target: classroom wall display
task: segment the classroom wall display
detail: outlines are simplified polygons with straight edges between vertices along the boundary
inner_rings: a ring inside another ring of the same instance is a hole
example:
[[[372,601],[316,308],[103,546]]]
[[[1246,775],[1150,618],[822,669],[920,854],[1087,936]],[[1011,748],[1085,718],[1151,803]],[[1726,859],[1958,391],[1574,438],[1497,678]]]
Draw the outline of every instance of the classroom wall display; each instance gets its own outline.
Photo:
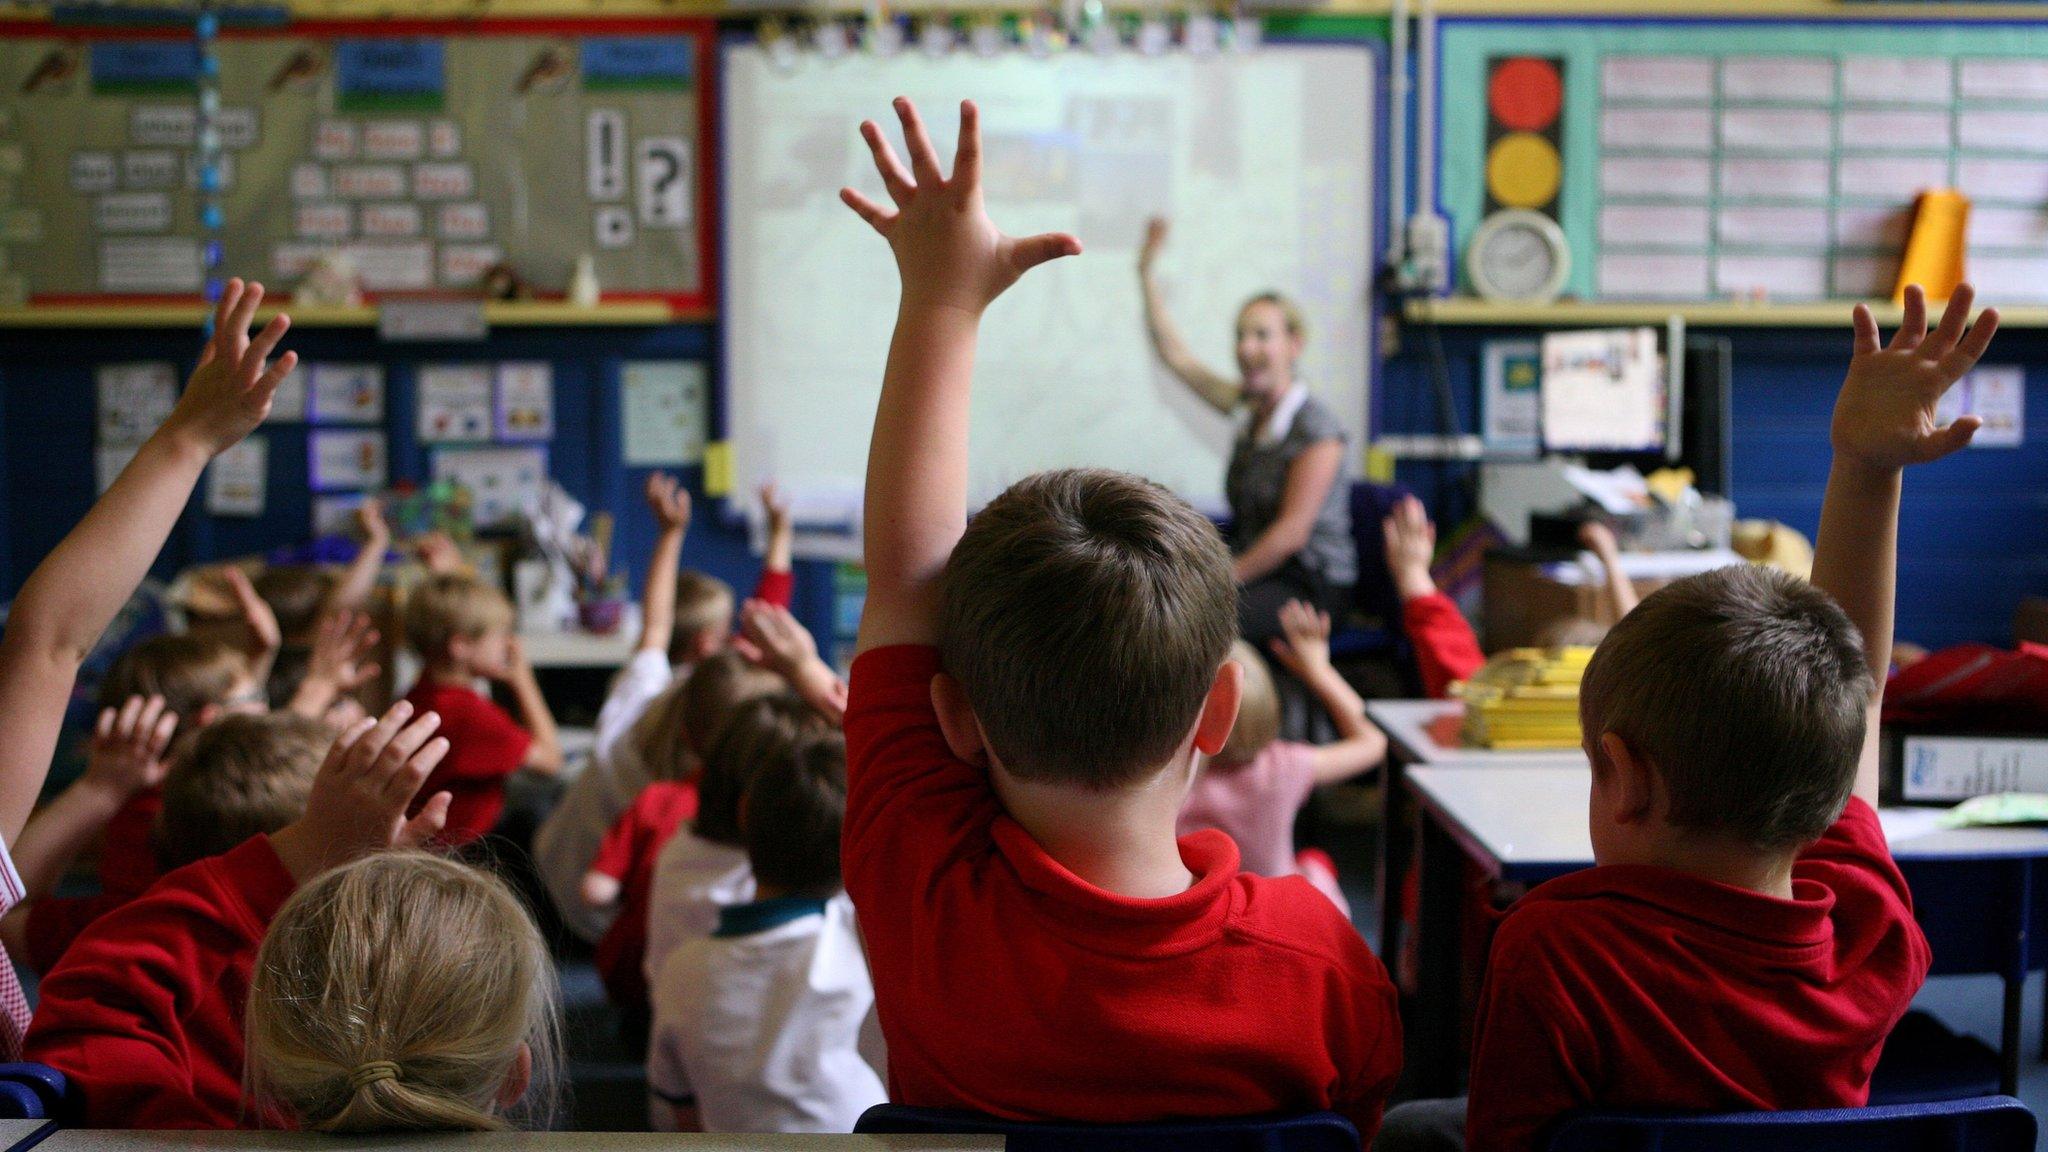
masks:
[[[663,299],[683,307],[709,306],[700,96],[713,26],[689,20],[299,21],[274,28],[229,28],[218,42],[224,269],[290,286],[326,257],[340,256],[371,294],[475,289],[492,266],[507,261],[543,293],[562,291],[579,254],[593,254],[598,281],[615,297]],[[198,197],[196,81],[200,62],[187,30],[61,28],[33,20],[0,26],[0,89],[34,133],[0,134],[0,179],[30,210],[0,200],[0,243],[34,301],[185,295],[200,288],[203,252]],[[607,222],[623,209],[627,227]]]
[[[887,245],[837,199],[843,185],[886,196],[855,126],[865,116],[891,124],[890,98],[902,93],[918,101],[940,153],[951,157],[960,98],[976,98],[982,110],[988,211],[1010,233],[1071,230],[1087,252],[1037,269],[989,309],[982,331],[972,416],[972,497],[981,502],[1028,473],[1052,467],[1100,464],[1146,475],[1211,509],[1223,506],[1224,463],[1237,429],[1165,374],[1148,345],[1135,262],[1150,215],[1173,217],[1173,237],[1159,269],[1179,325],[1206,362],[1234,376],[1235,316],[1251,294],[1278,289],[1303,303],[1311,332],[1299,377],[1344,420],[1361,452],[1374,339],[1368,316],[1378,129],[1376,58],[1367,45],[1268,44],[1251,54],[996,56],[804,58],[784,68],[753,44],[728,46],[721,70],[725,433],[732,447],[733,492],[774,479],[816,519],[835,506],[848,526],[858,517],[867,442],[895,312],[898,278]]]
[[[1450,21],[1442,26],[1442,193],[1457,236],[1469,236],[1501,200],[1497,178],[1505,117],[1498,98],[1504,73],[1558,71],[1559,194],[1554,209],[1574,252],[1568,293],[1587,298],[1684,300],[1865,298],[1891,295],[1914,196],[1923,189],[1957,187],[1972,198],[1967,273],[1982,293],[2006,302],[2048,302],[2048,28],[2034,25],[1900,25],[1870,22]],[[1530,144],[1509,188],[1536,187],[1540,167]],[[1525,96],[1513,110],[1548,106]]]

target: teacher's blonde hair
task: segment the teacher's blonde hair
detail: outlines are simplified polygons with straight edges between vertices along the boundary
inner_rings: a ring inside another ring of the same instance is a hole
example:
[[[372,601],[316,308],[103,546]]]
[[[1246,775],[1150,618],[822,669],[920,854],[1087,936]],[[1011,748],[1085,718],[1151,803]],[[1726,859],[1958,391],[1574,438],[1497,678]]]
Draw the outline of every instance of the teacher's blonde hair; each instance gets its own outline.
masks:
[[[467,865],[419,851],[375,855],[321,875],[301,888],[279,911],[257,954],[247,1017],[247,1094],[261,1118],[319,1132],[484,1131],[548,1126],[555,1112],[559,1041],[558,990],[547,948],[527,911],[502,880]],[[519,1069],[522,1047],[530,1054],[530,1075]],[[521,1079],[527,1080],[519,1100],[510,1100]]]
[[[1262,304],[1273,306],[1281,312],[1287,332],[1298,340],[1305,342],[1309,333],[1306,314],[1295,300],[1277,291],[1267,290],[1252,296],[1243,303],[1238,314],[1240,319],[1254,307]]]

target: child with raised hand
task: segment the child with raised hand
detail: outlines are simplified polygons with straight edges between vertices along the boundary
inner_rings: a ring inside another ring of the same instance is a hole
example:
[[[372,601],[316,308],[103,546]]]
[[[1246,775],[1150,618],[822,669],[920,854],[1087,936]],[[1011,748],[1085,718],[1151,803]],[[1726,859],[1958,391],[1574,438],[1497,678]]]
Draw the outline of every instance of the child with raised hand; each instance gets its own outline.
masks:
[[[450,845],[465,846],[493,831],[506,807],[506,779],[522,768],[548,776],[562,770],[563,753],[555,720],[514,630],[515,612],[502,591],[468,575],[431,575],[412,591],[404,612],[405,635],[424,660],[421,675],[405,696],[418,711],[439,713],[452,749],[429,789],[450,792],[455,800],[443,834]],[[476,689],[480,677],[506,685],[514,696],[517,718]]]
[[[264,1120],[300,1130],[334,1133],[493,1131],[519,1127],[546,1128],[554,1116],[559,1077],[559,996],[548,950],[525,907],[502,880],[470,865],[420,852],[386,852],[335,868],[304,885],[279,910],[256,955],[247,1022],[247,1060],[251,1105]]]
[[[841,197],[891,245],[903,286],[868,461],[865,548],[869,585],[846,716],[849,786],[843,843],[846,887],[859,913],[888,1051],[890,1099],[906,1105],[968,1109],[1017,1119],[1116,1122],[1339,1109],[1370,1135],[1401,1064],[1401,1033],[1392,983],[1350,923],[1309,885],[1243,873],[1230,837],[1209,831],[1178,839],[1175,825],[1199,760],[1222,749],[1236,716],[1243,673],[1229,658],[1238,604],[1230,557],[1214,526],[1187,503],[1136,477],[1098,470],[1052,471],[1020,481],[967,521],[969,399],[981,313],[1030,268],[1080,251],[1072,236],[1005,237],[984,212],[977,111],[963,102],[957,158],[948,178],[911,103],[896,101],[912,163],[907,171],[873,122],[861,125],[893,210],[848,188]]]
[[[1242,641],[1233,644],[1232,660],[1244,669],[1244,690],[1236,722],[1223,748],[1210,758],[1195,781],[1177,824],[1182,836],[1208,827],[1224,831],[1239,847],[1242,869],[1265,877],[1303,876],[1348,916],[1350,908],[1338,884],[1334,863],[1321,850],[1295,850],[1293,831],[1298,813],[1316,787],[1352,779],[1384,762],[1387,738],[1364,717],[1364,702],[1331,664],[1329,653],[1330,617],[1302,601],[1289,601],[1279,612],[1284,635],[1271,643],[1274,654],[1318,698],[1333,720],[1339,739],[1321,746],[1279,739],[1280,707],[1272,676],[1258,652]]]
[[[819,655],[814,638],[786,607],[754,599],[742,607],[740,644],[749,659],[775,673],[834,727],[842,725],[846,700],[846,684]]]
[[[1929,334],[1923,293],[1908,288],[1901,328],[1883,348],[1867,307],[1854,309],[1855,347],[1832,419],[1832,457],[1811,584],[1749,564],[1677,581],[1645,598],[1603,641],[1585,675],[1580,708],[1593,774],[1589,824],[1598,867],[1540,885],[1508,912],[1497,932],[1477,1023],[1467,1134],[1474,1149],[1537,1149],[1556,1119],[1575,1108],[1720,1111],[1861,1107],[1884,1041],[1924,981],[1931,955],[1877,818],[1879,713],[1892,640],[1898,516],[1903,470],[1964,448],[1980,423],[1972,416],[1937,425],[1939,399],[1982,356],[1998,325],[1993,309],[1968,326],[1972,289],[1958,287],[1938,328]]]
[[[437,794],[409,821],[405,809],[449,747],[432,712],[419,716],[402,700],[379,720],[363,720],[335,741],[313,780],[304,815],[274,834],[255,836],[231,851],[177,869],[144,895],[89,927],[41,987],[41,1002],[26,1046],[26,1056],[62,1070],[81,1094],[85,1123],[92,1127],[231,1128],[251,1118],[243,1103],[243,1019],[257,947],[269,922],[295,889],[326,870],[375,851],[422,845],[438,834],[447,817],[450,796]]]
[[[1404,630],[1412,646],[1425,697],[1440,699],[1446,697],[1452,683],[1468,679],[1484,665],[1485,658],[1473,629],[1453,601],[1436,587],[1430,569],[1436,546],[1436,529],[1417,498],[1411,495],[1402,498],[1382,522],[1387,567],[1402,603]]]
[[[326,615],[318,626],[305,665],[286,707],[294,713],[313,719],[328,719],[332,710],[351,694],[373,682],[381,667],[364,659],[376,646],[381,636],[364,613],[341,609]]]
[[[680,689],[694,668],[724,652],[732,636],[733,614],[732,590],[716,578],[697,572],[677,572],[692,515],[691,494],[670,475],[655,473],[647,478],[646,498],[659,530],[643,587],[643,628],[634,654],[614,682],[597,719],[591,760],[534,835],[534,854],[538,870],[566,925],[585,940],[599,942],[612,925],[615,912],[609,903],[592,904],[583,898],[580,889],[604,838],[653,779],[684,779],[694,771],[694,763],[657,763],[677,755],[687,736],[674,727],[681,710]],[[769,527],[769,547],[754,598],[786,606],[793,592],[791,526],[787,507],[767,485],[760,492]]]
[[[866,1109],[887,1099],[881,1079],[860,1048],[863,1028],[872,1011],[873,993],[850,903],[842,892],[839,847],[845,798],[844,745],[838,734],[819,734],[762,765],[747,790],[741,823],[756,890],[754,899],[720,908],[716,931],[686,943],[668,958],[654,980],[655,1024],[648,1049],[649,1117],[654,1129],[721,1132],[847,1132]]]
[[[262,296],[262,286],[230,280],[215,313],[215,331],[175,408],[76,528],[37,566],[13,603],[0,645],[0,714],[7,717],[6,737],[0,740],[0,846],[18,841],[46,777],[80,665],[152,564],[209,460],[261,424],[278,384],[297,361],[289,351],[272,364],[268,358],[290,323],[280,314],[252,342],[248,329]],[[0,1060],[17,1053],[28,1022],[28,1008],[10,966],[0,957]],[[22,883],[0,847],[0,910],[20,900]]]

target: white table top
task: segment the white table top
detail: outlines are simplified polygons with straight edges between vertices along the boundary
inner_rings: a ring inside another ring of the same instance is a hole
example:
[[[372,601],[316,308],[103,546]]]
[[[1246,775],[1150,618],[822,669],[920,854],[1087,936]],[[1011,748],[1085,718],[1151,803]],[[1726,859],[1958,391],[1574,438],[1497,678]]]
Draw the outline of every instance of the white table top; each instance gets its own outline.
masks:
[[[584,632],[522,632],[521,639],[528,660],[535,668],[621,668],[632,658],[638,630],[629,631],[622,625],[616,632],[602,636]]]
[[[197,1152],[328,1152],[365,1147],[402,1152],[648,1152],[672,1149],[705,1152],[997,1152],[1006,1146],[1001,1136],[865,1135],[727,1135],[635,1133],[473,1133],[355,1138],[284,1132],[174,1132],[61,1129],[35,1145],[35,1152],[152,1152],[163,1149]]]
[[[1510,768],[1458,764],[1414,767],[1408,771],[1408,784],[1429,807],[1447,819],[1475,847],[1506,869],[1566,871],[1594,864],[1588,821],[1591,770],[1582,763],[1574,767],[1539,766]],[[1984,857],[2048,857],[2048,829],[2033,827],[1976,828],[1949,830],[1933,828],[1930,808],[1885,809],[1881,814],[1896,858],[1933,860]]]
[[[1455,700],[1380,700],[1367,703],[1367,716],[1384,731],[1403,759],[1412,764],[1443,764],[1513,766],[1571,766],[1584,764],[1584,754],[1577,750],[1549,751],[1498,751],[1462,746],[1455,736],[1464,716],[1465,703]]]

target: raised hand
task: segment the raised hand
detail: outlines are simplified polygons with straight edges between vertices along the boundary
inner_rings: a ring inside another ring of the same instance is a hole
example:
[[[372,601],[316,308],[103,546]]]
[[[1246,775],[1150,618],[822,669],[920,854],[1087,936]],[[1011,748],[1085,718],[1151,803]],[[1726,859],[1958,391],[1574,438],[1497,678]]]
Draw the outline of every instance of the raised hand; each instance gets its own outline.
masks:
[[[1430,569],[1436,546],[1436,530],[1417,498],[1405,495],[1384,519],[1382,524],[1386,563],[1397,590],[1404,600],[1435,593],[1436,589]]]
[[[254,430],[268,414],[277,387],[297,363],[297,353],[288,351],[270,363],[268,358],[289,327],[289,318],[279,313],[252,341],[248,330],[265,292],[261,284],[233,279],[227,283],[215,313],[215,328],[180,399],[164,425],[165,431],[216,455]]]
[[[429,572],[438,575],[458,574],[466,570],[467,565],[458,547],[446,533],[436,530],[420,536],[415,544],[421,562]]]
[[[1329,643],[1332,625],[1328,615],[1299,600],[1289,600],[1280,610],[1279,619],[1284,635],[1271,641],[1270,646],[1276,658],[1300,679],[1307,680],[1313,672],[1330,666]]]
[[[1998,311],[1986,308],[1973,326],[1968,321],[1975,294],[1969,284],[1957,287],[1937,328],[1929,334],[1924,292],[1915,284],[1906,290],[1903,321],[1890,342],[1880,347],[1878,328],[1867,306],[1858,304],[1854,312],[1855,342],[1851,362],[1834,411],[1830,438],[1837,456],[1877,470],[1891,471],[1941,458],[1966,446],[1982,423],[1977,416],[1962,416],[1946,427],[1938,425],[1935,411],[1944,394],[1975,365],[1997,332]]]
[[[337,694],[349,693],[371,682],[381,669],[375,662],[363,662],[363,657],[373,650],[381,637],[366,614],[351,612],[335,612],[322,620],[312,648],[306,676],[332,685]]]
[[[765,519],[771,534],[788,530],[791,522],[790,517],[791,506],[789,500],[780,494],[778,486],[773,481],[760,485],[757,494],[763,509]]]
[[[1604,560],[1619,553],[1618,541],[1613,532],[1604,522],[1597,520],[1588,520],[1581,523],[1577,535],[1579,542]]]
[[[1167,243],[1170,231],[1170,221],[1164,217],[1153,217],[1147,220],[1146,230],[1139,256],[1139,268],[1141,272],[1149,272]]]
[[[312,783],[305,815],[272,837],[273,847],[299,883],[323,871],[380,850],[425,846],[444,828],[451,795],[439,792],[409,821],[404,814],[424,782],[447,753],[448,740],[433,735],[441,720],[431,711],[414,718],[412,705],[401,700],[377,720],[360,720],[336,740]]]
[[[354,511],[354,520],[358,530],[368,545],[377,546],[380,552],[388,545],[391,538],[391,530],[384,516],[381,501],[373,497],[364,500]]]
[[[744,604],[740,616],[742,638],[746,643],[738,648],[748,659],[788,679],[792,678],[807,665],[819,659],[815,640],[804,626],[784,607],[757,600],[749,600]]]
[[[233,593],[239,615],[249,633],[249,644],[245,650],[254,658],[261,659],[272,656],[282,647],[283,639],[281,628],[274,611],[257,593],[247,575],[238,567],[229,565],[223,567],[223,574]]]
[[[673,476],[662,473],[649,474],[645,488],[646,499],[662,532],[686,532],[692,516],[692,502],[689,492]]]
[[[166,702],[162,696],[130,696],[118,710],[110,707],[100,712],[91,743],[84,778],[124,798],[162,783],[170,767],[164,756],[178,724],[177,714],[166,710]]]
[[[912,165],[907,172],[878,126],[870,120],[860,126],[895,210],[888,211],[851,188],[842,189],[840,198],[889,242],[900,272],[904,307],[933,306],[957,308],[976,316],[1029,269],[1056,258],[1080,254],[1081,245],[1072,235],[1051,233],[1020,239],[1005,236],[987,216],[981,186],[981,146],[977,111],[972,101],[962,101],[959,141],[951,178],[942,173],[936,153],[915,107],[901,96],[894,102]]]

